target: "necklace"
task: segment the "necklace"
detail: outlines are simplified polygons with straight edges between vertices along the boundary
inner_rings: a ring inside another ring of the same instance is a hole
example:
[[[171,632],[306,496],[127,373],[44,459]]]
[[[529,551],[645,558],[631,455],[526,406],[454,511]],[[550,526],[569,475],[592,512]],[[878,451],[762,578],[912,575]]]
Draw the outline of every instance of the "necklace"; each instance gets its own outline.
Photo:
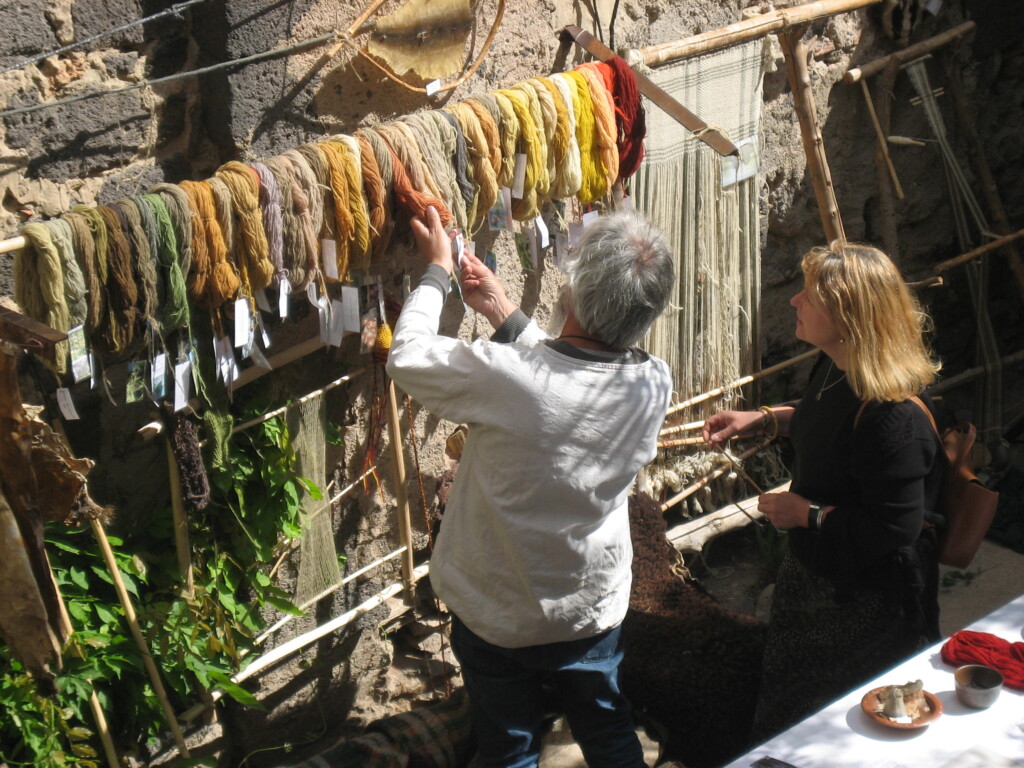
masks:
[[[815,397],[816,401],[820,401],[823,393],[835,386],[844,380],[846,376],[845,372],[835,381],[830,384],[828,383],[828,379],[834,367],[834,362],[830,360],[830,364],[825,376],[821,387]]]

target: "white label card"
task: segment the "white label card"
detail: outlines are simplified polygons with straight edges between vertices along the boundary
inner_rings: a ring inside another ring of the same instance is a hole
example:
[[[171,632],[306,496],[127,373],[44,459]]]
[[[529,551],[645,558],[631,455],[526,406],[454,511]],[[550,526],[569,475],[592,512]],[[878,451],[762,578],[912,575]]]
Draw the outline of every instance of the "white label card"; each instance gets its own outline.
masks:
[[[290,281],[286,278],[281,278],[279,285],[278,310],[279,317],[283,319],[288,317],[289,303],[289,295],[291,288]]]
[[[339,274],[338,275],[337,256],[336,241],[332,239],[321,239],[321,246],[325,278],[333,280],[338,280]]]
[[[69,349],[73,376],[76,384],[91,376],[91,362],[86,340],[84,326],[79,325],[68,330]]]
[[[166,394],[167,358],[166,353],[161,353],[153,357],[151,373],[151,391],[154,399],[162,399]]]
[[[333,300],[330,318],[330,324],[327,343],[331,346],[339,347],[344,333],[344,324],[343,315],[344,311],[343,302],[339,300]]]
[[[176,364],[174,368],[174,411],[179,411],[184,409],[188,404],[190,396],[191,380],[190,374],[191,364],[187,359]]]
[[[255,343],[250,351],[250,358],[256,366],[269,370],[272,370],[272,366],[259,348],[260,347]]]
[[[527,159],[526,155],[521,152],[516,155],[511,192],[511,196],[517,199],[521,199],[524,193],[524,188]]]
[[[318,311],[320,338],[325,343],[329,343],[330,339],[330,305],[326,297],[321,297],[318,301],[317,305]]]
[[[600,211],[594,210],[583,214],[582,219],[582,224],[584,229],[585,229],[600,218]]]
[[[507,187],[502,187],[501,192],[504,209],[505,219],[505,229],[513,230],[514,226],[512,217],[511,190]]]
[[[581,239],[584,227],[583,223],[571,223],[568,225],[567,242],[569,248],[575,248]]]
[[[58,388],[56,393],[58,405],[63,416],[67,420],[77,420],[80,418],[74,405],[69,389],[65,388]]]
[[[456,267],[461,270],[463,262],[463,251],[465,247],[465,241],[463,235],[458,232],[452,242],[452,254]]]
[[[538,240],[538,249],[543,250],[549,246],[549,232],[542,216],[537,216],[535,220],[535,224]]]
[[[427,83],[424,87],[427,96],[430,97],[436,94],[440,89],[442,85],[441,80],[436,79]]]
[[[938,14],[942,6],[943,0],[928,0],[928,1],[925,7],[927,11],[934,15]]]
[[[234,304],[234,347],[244,347],[249,341],[252,334],[252,320],[249,309],[248,300],[244,297],[236,300]]]
[[[316,283],[311,282],[307,285],[306,292],[307,298],[312,306],[319,309],[318,293]]]
[[[360,333],[360,322],[359,289],[353,286],[343,286],[341,290],[341,312],[343,319],[342,325],[345,333]]]

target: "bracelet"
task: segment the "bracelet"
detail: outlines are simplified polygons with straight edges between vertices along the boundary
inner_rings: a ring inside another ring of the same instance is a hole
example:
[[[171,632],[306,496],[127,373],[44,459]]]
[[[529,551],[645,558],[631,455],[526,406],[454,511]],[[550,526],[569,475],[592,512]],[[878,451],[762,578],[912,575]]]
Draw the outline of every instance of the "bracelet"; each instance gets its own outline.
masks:
[[[808,528],[811,530],[816,532],[821,530],[822,512],[822,505],[815,502],[809,502],[808,519]]]
[[[772,424],[772,433],[768,440],[775,440],[779,434],[779,420],[773,409],[769,406],[762,406],[758,409],[765,413],[761,421],[762,431],[766,425],[768,417],[770,417]]]

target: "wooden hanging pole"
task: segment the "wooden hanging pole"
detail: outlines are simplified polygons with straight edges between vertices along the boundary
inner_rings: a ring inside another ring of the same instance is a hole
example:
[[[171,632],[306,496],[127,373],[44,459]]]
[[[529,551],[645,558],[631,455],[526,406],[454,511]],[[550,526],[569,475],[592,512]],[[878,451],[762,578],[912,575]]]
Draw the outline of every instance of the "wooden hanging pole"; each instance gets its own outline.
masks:
[[[56,344],[67,339],[67,334],[5,307],[0,306],[0,338],[14,343],[50,360],[54,360],[56,356]]]
[[[732,469],[733,460],[730,458],[730,463],[707,474],[662,504],[660,508],[663,512],[696,492]],[[759,452],[768,446],[772,441],[768,440],[757,444],[748,449],[734,460],[742,461]]]
[[[407,490],[405,460],[403,451],[396,392],[393,380],[388,380],[387,412],[390,448],[395,471],[395,491],[400,543],[405,549],[402,558],[402,576],[405,587],[405,598],[408,604],[412,602],[413,575],[414,569],[412,531]]]
[[[881,0],[821,0],[817,2],[810,2],[794,7],[753,14],[738,22],[685,39],[625,52],[624,58],[632,64],[641,63],[654,67],[677,60],[723,49],[782,32],[796,25],[802,25],[817,19],[852,11],[875,4]]]
[[[90,523],[113,581],[128,624],[141,656],[155,693],[170,727],[174,740],[182,757],[189,759],[190,755],[175,714],[171,706],[157,667],[142,632],[130,597],[125,586],[110,543],[100,520],[92,519]]]
[[[935,265],[932,269],[936,274],[940,274],[960,265],[973,261],[994,250],[1002,248],[1024,236],[1024,228],[1013,233],[1000,238],[953,258]]]
[[[845,240],[845,234],[826,156],[811,85],[808,64],[808,52],[802,40],[807,25],[799,25],[779,33],[778,38],[785,56],[788,79],[793,95],[794,107],[798,117],[811,182],[818,205],[826,241]]]
[[[967,21],[944,32],[903,49],[887,56],[848,70],[843,76],[844,82],[853,83],[881,72],[893,61],[900,65],[925,55],[945,45],[966,35],[975,29],[976,24],[972,21]]]

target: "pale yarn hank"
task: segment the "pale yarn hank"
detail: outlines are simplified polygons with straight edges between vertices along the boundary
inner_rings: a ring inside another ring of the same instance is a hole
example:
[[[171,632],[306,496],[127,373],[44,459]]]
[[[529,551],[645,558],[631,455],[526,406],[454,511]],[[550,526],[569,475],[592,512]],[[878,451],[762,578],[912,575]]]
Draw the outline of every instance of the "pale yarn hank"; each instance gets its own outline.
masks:
[[[15,276],[15,300],[26,315],[59,331],[66,332],[71,328],[64,286],[64,273],[59,253],[53,243],[49,228],[41,223],[28,223],[20,231],[26,242],[24,247],[15,252],[14,270]],[[68,341],[61,341],[56,346],[56,371],[61,374],[66,372],[68,364]]]

